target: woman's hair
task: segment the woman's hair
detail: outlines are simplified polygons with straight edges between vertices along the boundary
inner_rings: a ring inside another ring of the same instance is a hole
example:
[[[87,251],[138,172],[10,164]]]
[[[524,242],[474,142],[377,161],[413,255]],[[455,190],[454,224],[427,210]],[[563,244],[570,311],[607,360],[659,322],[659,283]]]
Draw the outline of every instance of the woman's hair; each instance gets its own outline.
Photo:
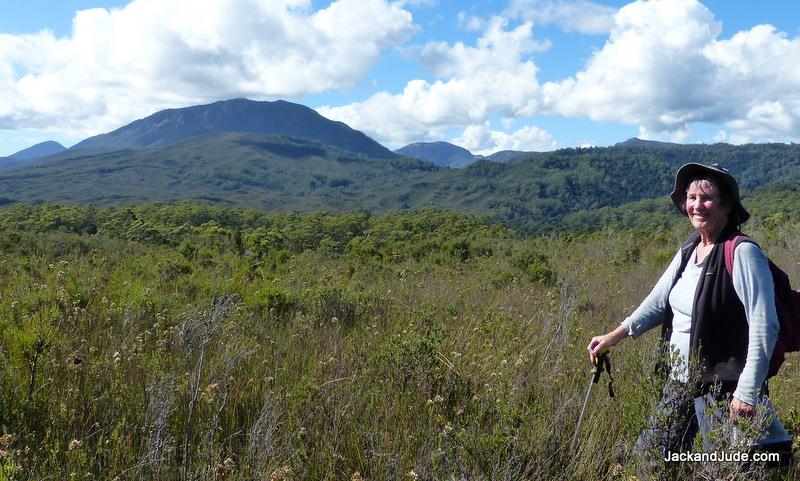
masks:
[[[733,224],[737,226],[741,224],[739,217],[738,209],[736,209],[736,199],[728,184],[718,178],[714,175],[709,173],[700,174],[690,177],[687,186],[687,190],[694,182],[701,181],[706,181],[713,185],[717,190],[724,205],[730,206],[731,208],[728,219],[729,223],[733,222]],[[684,214],[685,212],[685,204],[684,206]]]

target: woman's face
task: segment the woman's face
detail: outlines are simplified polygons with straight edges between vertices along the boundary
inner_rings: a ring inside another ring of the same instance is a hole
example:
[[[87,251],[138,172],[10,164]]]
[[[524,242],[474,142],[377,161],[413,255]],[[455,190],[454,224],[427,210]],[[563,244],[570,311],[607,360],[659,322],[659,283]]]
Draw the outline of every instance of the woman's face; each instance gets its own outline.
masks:
[[[713,235],[727,223],[732,206],[724,203],[719,190],[716,184],[707,180],[695,180],[688,186],[685,204],[686,212],[693,226],[704,235],[709,236]]]

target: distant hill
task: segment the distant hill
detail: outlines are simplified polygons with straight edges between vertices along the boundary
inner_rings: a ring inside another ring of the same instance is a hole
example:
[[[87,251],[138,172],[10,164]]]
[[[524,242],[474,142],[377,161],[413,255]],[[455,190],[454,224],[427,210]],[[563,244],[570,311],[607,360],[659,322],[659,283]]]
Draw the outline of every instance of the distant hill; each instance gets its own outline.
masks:
[[[682,146],[683,144],[674,143],[657,141],[650,140],[646,140],[635,137],[629,139],[619,143],[615,144],[615,146],[628,147],[671,147]]]
[[[473,162],[476,158],[469,150],[444,141],[438,141],[434,142],[417,142],[393,151],[398,154],[428,161],[440,166],[456,168],[463,167]]]
[[[536,154],[536,152],[524,151],[506,150],[502,150],[485,157],[486,159],[494,162],[507,163],[512,163],[522,159],[529,156]]]
[[[35,160],[65,151],[66,147],[55,141],[46,141],[19,151],[7,157],[0,157],[0,170],[5,170],[20,166]]]
[[[53,141],[45,141],[11,155],[10,157],[20,161],[25,161],[58,153],[67,150],[64,146],[57,142]]]
[[[359,131],[353,129],[341,122],[329,120],[306,106],[280,100],[272,102],[235,99],[184,108],[163,110],[147,117],[133,122],[114,131],[89,138],[73,146],[70,150],[91,149],[98,151],[110,151],[126,149],[140,149],[169,145],[200,135],[228,132],[246,132],[270,134],[281,134],[320,142],[340,149],[374,158],[397,158],[395,154]]]
[[[538,153],[529,151],[502,150],[487,156],[473,154],[468,150],[450,143],[442,141],[435,142],[419,142],[410,144],[394,151],[395,153],[428,161],[440,166],[455,168],[460,168],[468,166],[478,160],[484,159],[492,162],[507,163],[513,163]]]

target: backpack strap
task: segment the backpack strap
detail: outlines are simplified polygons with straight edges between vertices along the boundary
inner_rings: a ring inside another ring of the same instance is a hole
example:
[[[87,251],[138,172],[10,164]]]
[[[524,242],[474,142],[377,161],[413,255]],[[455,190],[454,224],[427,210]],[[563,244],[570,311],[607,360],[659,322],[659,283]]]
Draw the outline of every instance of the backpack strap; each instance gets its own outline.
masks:
[[[745,235],[740,233],[736,233],[725,241],[724,246],[724,255],[726,270],[731,277],[733,276],[734,254],[735,248],[742,242],[753,242],[752,239]]]

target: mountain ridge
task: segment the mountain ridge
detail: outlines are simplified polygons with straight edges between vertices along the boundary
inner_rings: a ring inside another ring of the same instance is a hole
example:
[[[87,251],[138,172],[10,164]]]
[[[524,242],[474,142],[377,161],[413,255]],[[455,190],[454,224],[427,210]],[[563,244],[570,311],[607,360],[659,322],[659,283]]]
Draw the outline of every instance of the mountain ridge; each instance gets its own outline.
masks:
[[[113,131],[88,138],[74,145],[70,150],[77,150],[89,148],[108,151],[124,149],[140,149],[172,144],[179,141],[206,134],[225,132],[244,132],[287,135],[322,142],[341,149],[375,158],[394,158],[398,156],[362,132],[351,128],[344,123],[328,119],[306,106],[282,100],[271,101],[257,101],[240,98],[187,107],[162,110],[151,115],[134,121]]]
[[[58,153],[65,151],[67,148],[55,141],[45,141],[19,151],[9,156],[10,157],[20,161],[25,161]]]
[[[428,161],[440,166],[455,168],[463,167],[472,163],[475,159],[475,155],[466,149],[446,141],[434,141],[432,142],[414,142],[394,151],[395,153]]]
[[[63,152],[68,149],[56,141],[45,141],[19,151],[7,157],[0,157],[0,170],[6,170],[24,165],[45,157]]]

